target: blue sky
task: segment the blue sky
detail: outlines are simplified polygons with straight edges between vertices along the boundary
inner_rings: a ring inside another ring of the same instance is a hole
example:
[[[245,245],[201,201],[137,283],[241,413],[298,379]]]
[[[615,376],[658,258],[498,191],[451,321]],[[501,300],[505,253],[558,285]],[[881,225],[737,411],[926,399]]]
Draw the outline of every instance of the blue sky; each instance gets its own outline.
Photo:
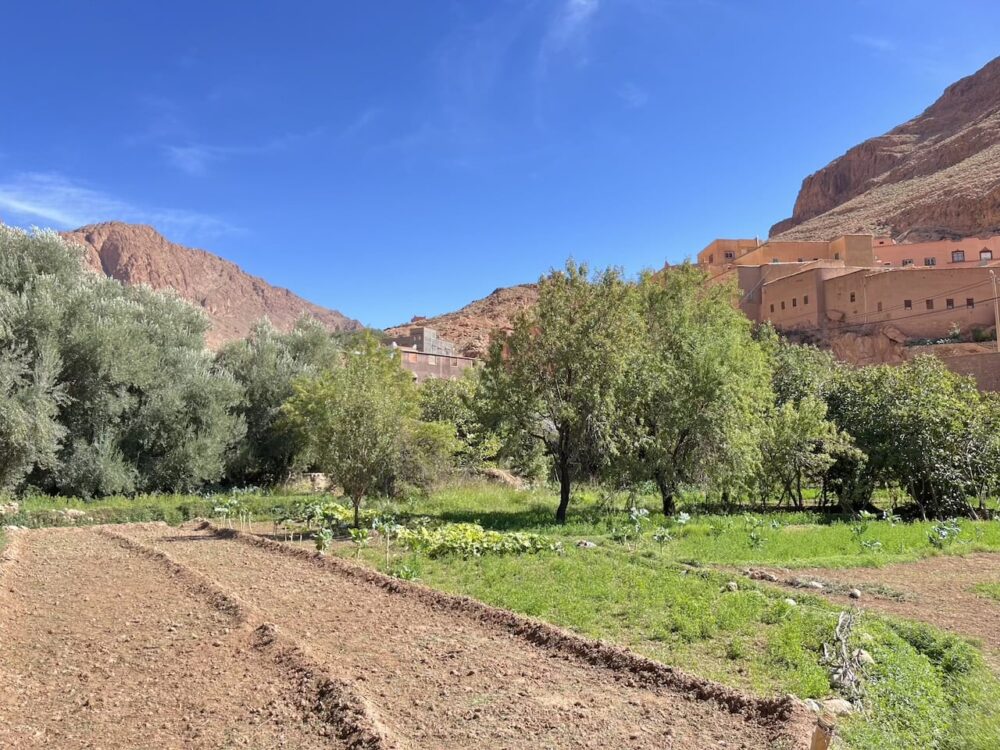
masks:
[[[4,110],[0,122],[0,217],[8,223],[66,228],[111,218],[153,224],[171,239],[218,253],[273,283],[378,327],[452,310],[501,286],[530,281],[568,257],[634,272],[691,256],[715,236],[765,236],[772,223],[789,215],[801,179],[850,147],[919,113],[949,84],[1000,54],[992,32],[1000,28],[1000,3],[869,0],[367,0],[363,2],[46,2],[4,4],[0,70],[4,71]]]

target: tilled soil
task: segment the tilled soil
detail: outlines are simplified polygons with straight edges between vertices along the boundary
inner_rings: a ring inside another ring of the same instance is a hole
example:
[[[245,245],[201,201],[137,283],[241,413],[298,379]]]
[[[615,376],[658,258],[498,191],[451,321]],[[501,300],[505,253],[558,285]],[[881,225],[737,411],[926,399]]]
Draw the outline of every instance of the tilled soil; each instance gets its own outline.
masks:
[[[510,628],[510,614],[497,611],[496,624],[474,612],[488,608],[359,575],[348,563],[313,560],[307,552],[245,538],[225,538],[208,529],[140,525],[110,529],[50,530],[20,534],[17,561],[2,574],[0,601],[0,747],[133,748],[145,747],[652,748],[807,748],[810,723],[802,710],[779,701],[756,701],[684,675],[657,682],[652,676],[669,670],[644,667],[641,658],[623,654],[600,661],[580,639],[551,637],[552,628]]]
[[[979,583],[1000,583],[1000,554],[981,553],[964,556],[936,556],[913,562],[895,564],[880,568],[831,569],[819,568],[787,570],[771,569],[783,582],[790,579],[815,580],[863,589],[862,600],[856,601],[839,592],[810,591],[842,604],[867,608],[930,623],[943,629],[981,641],[988,661],[1000,674],[1000,603],[978,595],[970,590]],[[877,586],[887,587],[894,596],[879,595]]]
[[[329,728],[301,708],[295,684],[284,678],[279,668],[254,655],[249,633],[235,618],[174,583],[156,563],[130,553],[93,529],[19,532],[17,561],[7,564],[0,585],[0,748],[320,748],[339,747],[328,738]]]

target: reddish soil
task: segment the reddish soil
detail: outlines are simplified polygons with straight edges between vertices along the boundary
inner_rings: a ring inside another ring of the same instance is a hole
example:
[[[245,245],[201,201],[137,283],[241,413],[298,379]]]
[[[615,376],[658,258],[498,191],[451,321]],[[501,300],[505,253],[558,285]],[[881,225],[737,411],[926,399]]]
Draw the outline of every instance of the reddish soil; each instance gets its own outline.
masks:
[[[838,603],[855,605],[930,623],[941,628],[982,642],[986,657],[995,669],[1000,673],[1000,603],[976,594],[969,589],[979,583],[1000,583],[1000,554],[973,554],[966,556],[936,556],[915,562],[895,564],[881,568],[770,570],[784,581],[793,578],[840,584],[861,589],[863,593],[861,601],[856,601],[841,593],[817,592]],[[877,594],[878,585],[886,587],[902,598]]]
[[[207,528],[136,525],[127,527],[21,532],[15,542],[15,562],[0,569],[0,747],[117,747],[607,748],[790,748],[807,747],[811,721],[803,709],[785,699],[757,700],[630,654],[482,604],[385,577],[361,567],[248,535],[225,536]]]

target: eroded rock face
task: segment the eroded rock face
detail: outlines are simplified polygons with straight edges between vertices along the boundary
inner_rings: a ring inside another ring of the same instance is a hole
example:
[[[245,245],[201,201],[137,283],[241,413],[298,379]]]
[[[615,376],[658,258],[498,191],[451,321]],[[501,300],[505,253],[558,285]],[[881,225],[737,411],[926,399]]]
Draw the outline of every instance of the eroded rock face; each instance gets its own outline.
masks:
[[[783,239],[829,239],[837,235],[856,232],[899,235],[910,232],[910,241],[1000,233],[1000,58],[996,58],[976,73],[948,87],[940,98],[922,114],[887,133],[860,144],[804,180],[791,217],[772,226],[771,236]]]
[[[255,323],[266,316],[279,330],[288,331],[303,313],[312,316],[332,331],[357,330],[362,325],[337,311],[314,305],[285,289],[273,286],[261,279],[248,274],[235,264],[206,251],[190,248],[170,242],[150,226],[110,222],[87,226],[63,234],[64,238],[83,246],[87,267],[128,284],[146,284],[157,290],[173,289],[183,298],[204,309],[213,323],[207,337],[207,344],[214,349],[230,341],[245,337]]]
[[[457,311],[430,318],[415,316],[410,323],[387,329],[386,333],[392,336],[404,334],[412,326],[425,326],[435,329],[443,338],[456,344],[460,353],[465,356],[480,357],[487,353],[491,336],[494,331],[509,329],[517,313],[536,304],[538,297],[537,284],[526,284],[496,290],[486,297],[475,301]]]

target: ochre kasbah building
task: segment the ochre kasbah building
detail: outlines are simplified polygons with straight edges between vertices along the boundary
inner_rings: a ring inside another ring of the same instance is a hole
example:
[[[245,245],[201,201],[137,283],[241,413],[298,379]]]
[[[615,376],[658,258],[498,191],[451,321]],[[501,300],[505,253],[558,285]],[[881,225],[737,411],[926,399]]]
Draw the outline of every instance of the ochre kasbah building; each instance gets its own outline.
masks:
[[[892,326],[909,339],[934,339],[946,337],[956,329],[966,336],[978,331],[987,336],[995,326],[993,272],[1000,274],[1000,236],[896,245],[891,238],[868,235],[847,235],[828,241],[799,241],[715,240],[697,255],[697,261],[714,283],[736,279],[740,292],[740,307],[752,321],[770,321],[778,330],[820,334],[840,330],[860,330],[867,326]]]

